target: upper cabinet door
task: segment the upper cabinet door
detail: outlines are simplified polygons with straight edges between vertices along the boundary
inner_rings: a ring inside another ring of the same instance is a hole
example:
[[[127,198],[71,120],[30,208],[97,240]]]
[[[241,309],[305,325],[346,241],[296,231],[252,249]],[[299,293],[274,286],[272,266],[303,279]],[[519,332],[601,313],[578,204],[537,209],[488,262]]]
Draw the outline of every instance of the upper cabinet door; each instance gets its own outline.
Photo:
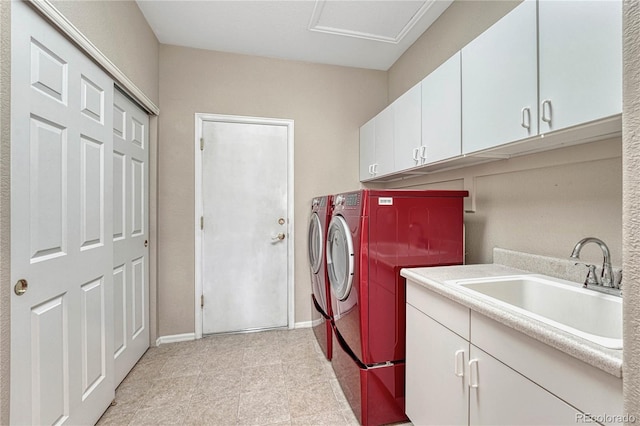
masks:
[[[622,109],[622,1],[576,1],[540,0],[539,5],[539,31],[540,129],[541,133],[568,127],[621,113]]]
[[[367,180],[373,177],[372,169],[375,159],[375,118],[360,127],[360,140],[359,144],[360,156],[359,177],[361,181]]]
[[[375,117],[375,161],[373,170],[376,177],[394,172],[394,104],[392,104]]]
[[[421,84],[419,83],[406,92],[393,103],[394,109],[394,156],[395,162],[394,167],[395,171],[404,170],[415,166],[421,164],[419,156],[414,154],[418,153],[421,143]]]
[[[537,134],[537,48],[536,25],[536,1],[526,0],[507,15],[462,49],[462,81],[463,153],[468,153],[525,138]]]
[[[426,77],[422,82],[422,146],[419,153],[424,163],[429,163],[453,157],[461,154],[461,69],[460,52],[457,53]]]

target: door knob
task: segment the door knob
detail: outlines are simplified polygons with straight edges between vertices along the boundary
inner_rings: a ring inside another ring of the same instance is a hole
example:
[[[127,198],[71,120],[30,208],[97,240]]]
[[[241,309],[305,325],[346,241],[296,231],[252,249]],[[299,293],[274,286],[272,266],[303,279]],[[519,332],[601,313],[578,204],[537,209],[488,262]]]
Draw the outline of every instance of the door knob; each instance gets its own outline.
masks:
[[[14,292],[19,296],[23,295],[27,290],[28,286],[28,282],[24,279],[21,279],[15,284],[14,288]]]
[[[283,218],[279,218],[278,220],[278,224],[283,225],[285,224],[285,219]]]
[[[276,235],[278,236],[273,237],[272,240],[273,241],[275,242],[280,241],[285,239],[285,235],[284,233],[280,233]]]

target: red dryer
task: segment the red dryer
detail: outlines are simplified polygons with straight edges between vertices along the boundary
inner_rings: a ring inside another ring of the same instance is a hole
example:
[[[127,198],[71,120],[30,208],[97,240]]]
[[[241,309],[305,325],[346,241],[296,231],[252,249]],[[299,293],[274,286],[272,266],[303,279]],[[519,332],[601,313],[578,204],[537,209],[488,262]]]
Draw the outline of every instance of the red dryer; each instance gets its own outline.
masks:
[[[312,304],[312,327],[320,347],[328,360],[332,359],[332,314],[329,285],[327,276],[325,251],[327,231],[332,211],[332,196],[320,196],[312,199],[311,212],[308,233],[308,254],[311,274],[312,290],[311,300]]]
[[[407,420],[404,410],[405,340],[405,280],[399,274],[401,268],[412,267],[463,264],[463,199],[468,195],[468,191],[405,191],[361,190],[334,196],[333,212],[327,235],[326,257],[334,324],[333,367],[339,382],[358,420],[364,425],[377,425]]]

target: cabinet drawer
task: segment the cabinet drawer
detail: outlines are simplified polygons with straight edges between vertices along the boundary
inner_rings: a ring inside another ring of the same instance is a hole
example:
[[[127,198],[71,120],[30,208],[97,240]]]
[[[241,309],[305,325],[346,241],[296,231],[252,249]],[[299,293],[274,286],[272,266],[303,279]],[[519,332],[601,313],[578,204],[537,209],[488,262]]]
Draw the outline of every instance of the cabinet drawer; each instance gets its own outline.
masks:
[[[406,299],[407,303],[429,316],[438,322],[465,339],[469,341],[469,328],[470,310],[462,305],[461,305],[435,293],[414,282],[407,280],[407,290]]]

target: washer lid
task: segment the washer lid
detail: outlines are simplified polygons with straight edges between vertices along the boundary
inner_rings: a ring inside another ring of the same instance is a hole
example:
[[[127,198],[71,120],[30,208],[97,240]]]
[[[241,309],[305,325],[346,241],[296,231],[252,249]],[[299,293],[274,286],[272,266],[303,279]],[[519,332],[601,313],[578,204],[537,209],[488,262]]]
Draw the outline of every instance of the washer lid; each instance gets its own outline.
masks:
[[[326,250],[327,262],[327,269],[332,291],[337,298],[342,301],[348,297],[352,287],[355,260],[353,244],[350,230],[345,220],[342,216],[337,215],[333,217],[329,226]]]
[[[308,253],[311,270],[315,275],[319,271],[323,257],[323,250],[324,238],[323,231],[320,220],[317,213],[313,212],[311,216],[309,225],[308,236]]]

